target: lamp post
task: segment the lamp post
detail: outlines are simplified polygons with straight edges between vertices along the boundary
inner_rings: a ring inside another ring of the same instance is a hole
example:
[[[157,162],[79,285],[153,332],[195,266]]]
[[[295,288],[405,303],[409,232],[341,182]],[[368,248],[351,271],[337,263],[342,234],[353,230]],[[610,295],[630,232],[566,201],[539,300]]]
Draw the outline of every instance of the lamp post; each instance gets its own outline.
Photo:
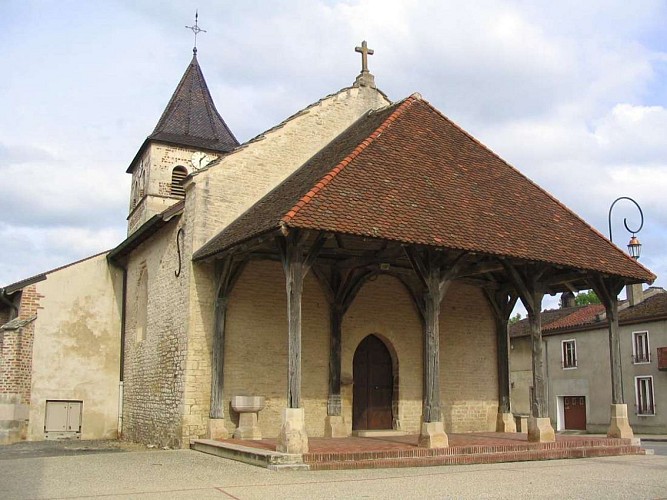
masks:
[[[624,218],[623,222],[627,231],[632,234],[631,238],[627,246],[630,256],[637,260],[639,259],[641,252],[641,244],[635,233],[640,232],[643,226],[644,220],[642,209],[635,200],[629,197],[619,197],[612,203],[609,209],[608,219],[609,235],[610,241],[613,242],[611,218],[613,206],[620,200],[627,200],[633,203],[638,209],[640,216],[640,226],[635,231],[629,228],[627,222],[627,218]]]

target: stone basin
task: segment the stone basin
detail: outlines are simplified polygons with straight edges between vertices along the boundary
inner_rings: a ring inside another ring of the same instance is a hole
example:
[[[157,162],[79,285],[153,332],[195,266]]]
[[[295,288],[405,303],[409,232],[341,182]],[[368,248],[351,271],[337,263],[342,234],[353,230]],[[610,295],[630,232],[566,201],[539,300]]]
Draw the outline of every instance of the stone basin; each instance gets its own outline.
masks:
[[[232,396],[231,403],[233,410],[239,413],[257,412],[263,409],[265,405],[265,398],[262,396]]]

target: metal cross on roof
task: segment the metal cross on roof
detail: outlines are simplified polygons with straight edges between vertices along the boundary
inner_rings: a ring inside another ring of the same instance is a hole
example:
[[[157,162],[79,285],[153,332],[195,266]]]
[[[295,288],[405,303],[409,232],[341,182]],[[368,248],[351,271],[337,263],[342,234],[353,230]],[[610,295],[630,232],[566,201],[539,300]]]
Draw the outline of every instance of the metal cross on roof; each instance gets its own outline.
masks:
[[[198,10],[196,10],[194,26],[184,26],[187,28],[191,30],[194,34],[194,41],[193,54],[195,54],[196,56],[197,50],[197,37],[198,33],[202,32],[206,32],[206,30],[204,30],[198,27]]]
[[[367,55],[374,55],[374,50],[367,47],[367,42],[364,40],[361,45],[361,47],[355,47],[355,52],[362,53],[362,72],[368,72],[368,62]]]

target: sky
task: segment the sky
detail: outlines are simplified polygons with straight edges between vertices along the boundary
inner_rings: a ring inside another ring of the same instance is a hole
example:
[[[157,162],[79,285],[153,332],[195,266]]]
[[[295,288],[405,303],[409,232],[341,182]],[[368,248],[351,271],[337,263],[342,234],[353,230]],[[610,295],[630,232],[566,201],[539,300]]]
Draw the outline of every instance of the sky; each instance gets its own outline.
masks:
[[[239,1],[208,0],[168,2],[149,0],[0,0],[0,207],[0,287],[116,246],[126,235],[130,177],[125,171],[141,144],[152,131],[192,56],[194,12],[199,11],[198,59],[219,112],[240,141],[246,141],[318,99],[352,84],[360,69],[360,57],[353,49],[364,39],[375,52],[368,61],[378,87],[395,102],[417,91],[429,102],[607,236],[608,210],[614,199],[625,195],[637,201],[644,213],[641,262],[657,275],[656,286],[667,286],[667,20],[667,3],[663,0],[510,1],[488,0],[331,0]],[[631,236],[622,225],[625,218],[630,229],[640,226],[639,212],[631,202],[620,201],[612,212],[614,241],[624,249]]]

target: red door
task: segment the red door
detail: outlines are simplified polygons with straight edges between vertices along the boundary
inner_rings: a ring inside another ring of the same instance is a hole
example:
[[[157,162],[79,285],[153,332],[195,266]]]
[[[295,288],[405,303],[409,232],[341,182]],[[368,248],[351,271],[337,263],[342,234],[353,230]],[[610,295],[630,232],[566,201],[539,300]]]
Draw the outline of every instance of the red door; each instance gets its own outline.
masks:
[[[586,402],[584,396],[564,396],[564,409],[565,429],[578,430],[586,430]]]
[[[392,429],[393,372],[391,356],[385,344],[374,335],[370,335],[361,342],[355,353],[353,361],[353,430],[369,430]]]

